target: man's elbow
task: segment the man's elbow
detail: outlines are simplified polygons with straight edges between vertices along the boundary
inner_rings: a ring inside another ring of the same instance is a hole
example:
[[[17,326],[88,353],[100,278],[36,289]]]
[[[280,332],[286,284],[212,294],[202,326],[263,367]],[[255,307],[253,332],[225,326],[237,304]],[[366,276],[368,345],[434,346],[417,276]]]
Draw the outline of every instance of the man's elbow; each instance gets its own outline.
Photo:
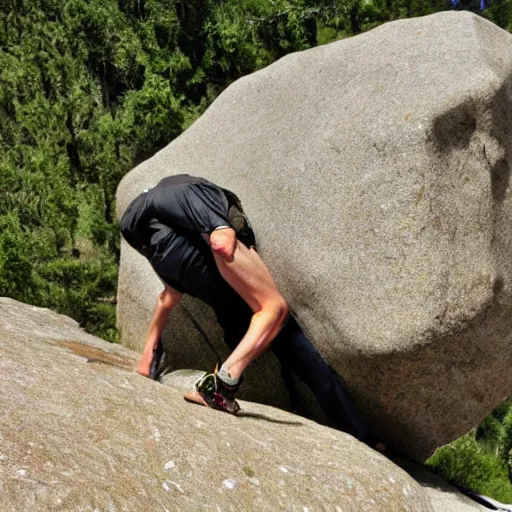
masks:
[[[215,230],[209,235],[209,241],[212,251],[219,256],[229,262],[233,261],[234,254],[236,247],[236,235],[234,229],[229,227],[223,227],[223,228]]]
[[[167,290],[165,290],[158,296],[158,306],[161,310],[166,311],[171,311],[180,301],[182,296],[179,292],[175,292]]]

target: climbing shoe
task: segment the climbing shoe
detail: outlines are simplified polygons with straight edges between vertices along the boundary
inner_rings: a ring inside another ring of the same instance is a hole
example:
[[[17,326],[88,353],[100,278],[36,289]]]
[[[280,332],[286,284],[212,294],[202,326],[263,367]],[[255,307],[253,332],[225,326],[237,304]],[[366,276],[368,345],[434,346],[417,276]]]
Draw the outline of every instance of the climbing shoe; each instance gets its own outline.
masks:
[[[236,385],[231,386],[225,383],[218,375],[218,368],[216,367],[215,372],[207,374],[198,381],[195,387],[198,395],[201,397],[206,406],[232,414],[235,414],[241,409],[235,397],[242,383],[243,376]]]

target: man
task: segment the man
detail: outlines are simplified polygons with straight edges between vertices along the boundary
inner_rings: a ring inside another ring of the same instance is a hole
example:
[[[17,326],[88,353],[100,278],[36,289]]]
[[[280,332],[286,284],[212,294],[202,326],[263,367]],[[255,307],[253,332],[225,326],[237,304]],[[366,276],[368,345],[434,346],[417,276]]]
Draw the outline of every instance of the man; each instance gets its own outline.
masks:
[[[359,419],[346,395],[344,388],[334,372],[304,335],[293,317],[288,315],[288,306],[276,287],[268,270],[256,251],[254,235],[235,194],[204,179],[185,175],[163,178],[154,188],[140,195],[131,202],[120,221],[122,235],[129,244],[145,256],[164,283],[164,289],[158,296],[138,370],[141,375],[148,376],[158,342],[171,311],[179,302],[185,292],[197,297],[212,307],[223,330],[226,343],[233,351],[222,365],[220,371],[208,374],[198,383],[196,391],[205,405],[233,413],[239,411],[235,396],[243,379],[242,375],[247,366],[270,345],[284,369],[293,371],[309,386],[326,414],[335,426],[362,440],[370,439],[369,432]]]

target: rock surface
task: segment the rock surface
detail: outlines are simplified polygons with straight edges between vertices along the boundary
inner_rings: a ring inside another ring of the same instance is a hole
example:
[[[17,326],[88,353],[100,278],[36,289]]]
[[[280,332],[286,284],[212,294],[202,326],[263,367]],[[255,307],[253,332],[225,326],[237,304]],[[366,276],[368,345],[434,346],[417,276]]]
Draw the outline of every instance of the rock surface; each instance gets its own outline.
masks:
[[[168,174],[186,173],[203,176],[238,193],[257,232],[261,253],[302,326],[319,349],[344,378],[376,432],[420,461],[482,420],[512,390],[512,291],[512,204],[509,185],[512,138],[512,36],[481,17],[465,12],[447,12],[425,17],[391,22],[362,35],[289,56],[231,85],[193,126],[160,152],[127,175],[117,191],[120,212],[134,196]],[[123,246],[119,287],[119,322],[125,344],[139,348],[159,283],[141,258]],[[206,368],[214,358],[204,339],[217,336],[197,305],[185,305],[168,336],[179,340],[172,356],[174,367]],[[259,389],[281,389],[263,375]]]
[[[70,319],[49,311],[2,298],[0,306],[0,511],[11,512],[58,510],[67,511],[251,511],[389,511],[430,512],[432,508],[427,494],[409,475],[377,453],[345,434],[271,407],[245,402],[239,418],[186,403],[179,392],[139,376],[132,369],[138,357],[130,351],[87,335]]]
[[[411,460],[400,458],[396,462],[424,488],[431,501],[433,508],[436,512],[481,512],[488,509],[462,493],[425,467]],[[165,375],[162,380],[163,384],[176,390],[183,394],[187,392],[205,373],[201,371],[191,370],[176,370]],[[504,510],[508,510],[508,505],[499,504]]]
[[[482,505],[460,492],[454,487],[449,484],[439,476],[434,474],[424,467],[412,461],[406,461],[402,460],[399,465],[424,488],[431,500],[433,508],[437,512],[488,512],[490,509]]]

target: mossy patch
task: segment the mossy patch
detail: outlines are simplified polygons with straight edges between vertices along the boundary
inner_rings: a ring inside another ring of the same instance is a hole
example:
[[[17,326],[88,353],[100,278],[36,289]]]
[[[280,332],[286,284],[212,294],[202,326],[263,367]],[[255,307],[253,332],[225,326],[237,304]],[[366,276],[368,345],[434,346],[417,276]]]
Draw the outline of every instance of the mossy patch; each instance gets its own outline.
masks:
[[[245,465],[245,466],[242,467],[244,473],[249,477],[254,477],[256,473],[255,472],[250,466]]]

